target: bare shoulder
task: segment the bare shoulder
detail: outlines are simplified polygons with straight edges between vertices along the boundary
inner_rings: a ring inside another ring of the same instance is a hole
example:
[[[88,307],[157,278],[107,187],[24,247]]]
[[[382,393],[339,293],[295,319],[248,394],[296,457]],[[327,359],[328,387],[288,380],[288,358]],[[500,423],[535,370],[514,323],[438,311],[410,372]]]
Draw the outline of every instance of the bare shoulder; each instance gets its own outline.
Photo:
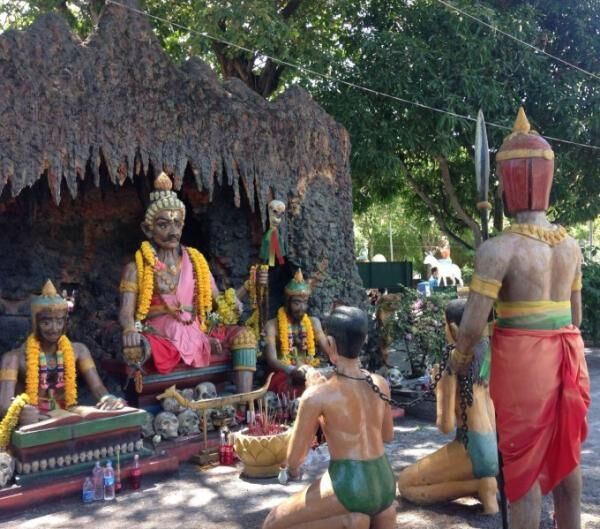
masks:
[[[16,348],[2,354],[1,359],[0,365],[5,368],[9,367],[14,368],[19,365],[19,361],[25,354],[25,350],[24,346]]]
[[[91,353],[85,344],[84,344],[80,342],[72,342],[73,349],[75,353],[75,355],[78,360],[83,358],[90,357],[91,357]]]
[[[127,280],[135,280],[137,277],[137,270],[136,263],[132,261],[128,263],[127,263],[124,268],[122,274],[122,279]]]
[[[481,274],[483,272],[485,276],[496,279],[501,280],[505,273],[512,259],[515,245],[515,241],[511,234],[504,234],[483,242],[477,250],[475,258],[475,271]]]
[[[388,394],[389,394],[389,385],[386,379],[382,376],[378,374],[372,373],[371,372],[371,377],[374,383],[383,391]]]
[[[580,257],[581,255],[581,248],[577,240],[574,238],[568,235],[565,240],[564,242],[566,250],[571,253],[574,256]]]
[[[318,318],[311,316],[310,315],[310,319],[313,326],[313,328],[318,329],[320,330],[322,327],[320,320]]]
[[[265,331],[266,331],[268,335],[276,335],[277,333],[277,323],[276,319],[271,319],[266,322],[265,327]]]

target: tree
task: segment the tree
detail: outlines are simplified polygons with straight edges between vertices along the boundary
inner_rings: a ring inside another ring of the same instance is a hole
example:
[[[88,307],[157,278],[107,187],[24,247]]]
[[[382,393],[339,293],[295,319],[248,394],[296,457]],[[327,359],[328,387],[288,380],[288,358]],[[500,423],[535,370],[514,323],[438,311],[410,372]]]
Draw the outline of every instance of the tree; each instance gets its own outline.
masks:
[[[519,104],[523,102],[534,128],[543,134],[586,144],[597,144],[600,130],[600,89],[597,81],[493,32],[474,21],[448,10],[435,1],[412,2],[374,0],[360,3],[364,9],[356,9],[341,42],[347,59],[338,63],[333,75],[346,81],[443,110],[473,117],[481,107],[488,121],[511,127]],[[321,103],[349,129],[353,143],[353,174],[356,207],[361,211],[375,200],[388,201],[395,192],[405,196],[408,209],[423,220],[433,215],[445,235],[467,247],[478,244],[481,235],[475,221],[475,187],[471,157],[475,124],[457,117],[367,93],[346,85],[323,81],[311,89]],[[546,12],[531,2],[456,2],[462,8],[493,24],[590,70],[598,71],[599,42],[597,31],[600,15],[593,2],[545,2]],[[596,216],[600,211],[598,152],[550,140],[557,156],[552,215],[559,222],[572,223]],[[495,228],[502,229],[502,201],[498,193],[493,193]],[[498,148],[507,131],[488,127],[491,147]],[[497,177],[492,173],[491,189],[497,190]]]
[[[143,6],[152,15],[171,22],[152,19],[155,30],[168,53],[178,62],[197,54],[219,69],[224,77],[238,77],[263,97],[270,97],[287,84],[299,80],[350,133],[353,146],[352,163],[355,209],[362,212],[373,202],[384,203],[401,194],[411,215],[425,225],[432,216],[446,236],[466,248],[473,248],[482,240],[476,218],[472,155],[474,122],[384,97],[333,81],[332,77],[431,107],[474,118],[481,107],[489,122],[511,127],[518,105],[524,104],[533,127],[544,135],[597,146],[600,130],[600,81],[511,40],[433,0],[341,0],[337,2],[312,2],[308,0],[169,1],[147,0]],[[590,72],[600,72],[600,12],[597,0],[483,0],[477,3],[455,0],[455,6]],[[599,151],[549,140],[556,153],[556,174],[551,215],[559,222],[571,224],[600,215]],[[104,0],[86,1],[33,0],[1,4],[0,15],[8,16],[9,25],[21,26],[43,11],[60,10],[83,37],[94,24]],[[497,231],[503,228],[503,208],[496,175],[491,173],[492,222]],[[330,77],[321,78],[278,62],[268,57],[305,65]],[[507,131],[489,126],[490,146],[498,148]],[[226,43],[232,42],[255,52],[241,50]],[[204,31],[222,42],[206,38]]]

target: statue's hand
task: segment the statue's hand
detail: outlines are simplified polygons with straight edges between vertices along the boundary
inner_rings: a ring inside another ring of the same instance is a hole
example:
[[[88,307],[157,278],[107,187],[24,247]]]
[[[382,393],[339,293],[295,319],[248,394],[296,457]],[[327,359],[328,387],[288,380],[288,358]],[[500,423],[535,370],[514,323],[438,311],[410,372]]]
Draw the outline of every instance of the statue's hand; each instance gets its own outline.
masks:
[[[465,376],[469,373],[470,362],[468,363],[459,362],[452,356],[449,363],[450,368],[451,372],[457,375],[461,376]]]
[[[22,426],[39,422],[41,415],[38,408],[35,406],[29,405],[25,405],[22,410],[19,417],[19,424]]]
[[[123,347],[139,347],[141,344],[141,334],[136,331],[127,331],[123,333],[122,338]]]
[[[210,337],[209,336],[209,341],[211,348],[211,355],[215,355],[217,356],[222,355],[223,352],[221,343],[217,339]]]
[[[96,408],[103,410],[115,410],[123,408],[127,404],[124,400],[111,394],[105,394],[96,405]]]

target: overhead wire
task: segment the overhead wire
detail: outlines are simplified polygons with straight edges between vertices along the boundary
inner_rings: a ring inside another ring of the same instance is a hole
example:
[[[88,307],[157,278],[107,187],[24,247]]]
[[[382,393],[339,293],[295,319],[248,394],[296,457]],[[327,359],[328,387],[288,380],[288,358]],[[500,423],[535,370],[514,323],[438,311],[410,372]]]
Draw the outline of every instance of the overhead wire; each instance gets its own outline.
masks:
[[[493,25],[488,23],[481,19],[462,10],[450,3],[443,0],[436,0],[441,4],[458,13],[479,23],[492,30],[525,46],[535,51],[553,59],[567,66],[598,80],[600,80],[600,75],[588,71],[555,55],[549,53],[544,50],[529,43]]]
[[[232,47],[253,54],[258,54],[269,60],[332,82],[340,84],[381,97],[391,99],[403,103],[472,122],[478,121],[474,117],[431,106],[420,102],[410,100],[338,78],[268,54],[258,50],[249,48],[220,37],[216,37],[206,32],[196,30],[136,8],[124,4],[115,0],[106,0],[106,4],[113,4],[122,7],[131,11],[165,23],[183,30]],[[553,141],[572,145],[584,148],[600,151],[600,146],[585,144],[560,138],[544,135],[545,138]],[[486,120],[486,125],[492,127],[504,130],[512,130],[512,127],[491,122]]]

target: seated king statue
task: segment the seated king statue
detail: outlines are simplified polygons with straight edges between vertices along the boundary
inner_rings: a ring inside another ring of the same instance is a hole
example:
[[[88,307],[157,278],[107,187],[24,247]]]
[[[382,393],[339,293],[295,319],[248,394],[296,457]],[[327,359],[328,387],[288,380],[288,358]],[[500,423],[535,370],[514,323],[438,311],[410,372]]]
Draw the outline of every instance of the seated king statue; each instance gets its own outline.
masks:
[[[256,362],[256,339],[251,331],[244,327],[230,325],[219,328],[218,338],[208,332],[208,316],[220,294],[205,258],[198,250],[180,244],[185,218],[185,206],[172,189],[171,179],[163,171],[154,182],[155,191],[150,194],[150,201],[141,228],[148,240],[143,242],[135,255],[135,261],[126,265],[120,282],[121,304],[119,319],[122,329],[122,342],[126,358],[128,351],[141,347],[143,343],[149,346],[154,366],[159,373],[170,373],[179,363],[195,368],[209,366],[211,355],[221,355],[223,348],[232,350],[234,381],[238,393],[251,391]]]
[[[266,340],[266,360],[269,368],[274,374],[269,389],[276,393],[301,394],[304,389],[306,368],[318,366],[317,349],[323,353],[327,352],[328,344],[319,319],[307,315],[308,302],[311,292],[309,284],[305,282],[301,271],[299,269],[293,278],[284,288],[285,305],[278,309],[277,317],[268,321],[265,326]]]
[[[59,295],[51,281],[47,281],[40,296],[34,298],[31,306],[32,320],[32,332],[25,342],[18,348],[5,353],[2,357],[0,373],[0,416],[4,415],[8,409],[14,396],[23,392],[27,394],[30,405],[25,406],[21,414],[21,424],[30,424],[48,418],[47,414],[58,408],[66,409],[77,404],[78,388],[77,373],[81,374],[86,381],[91,392],[98,402],[97,407],[103,409],[118,409],[124,406],[124,401],[108,393],[99,376],[93,359],[88,349],[84,344],[70,341],[65,334],[69,305],[67,301]]]

